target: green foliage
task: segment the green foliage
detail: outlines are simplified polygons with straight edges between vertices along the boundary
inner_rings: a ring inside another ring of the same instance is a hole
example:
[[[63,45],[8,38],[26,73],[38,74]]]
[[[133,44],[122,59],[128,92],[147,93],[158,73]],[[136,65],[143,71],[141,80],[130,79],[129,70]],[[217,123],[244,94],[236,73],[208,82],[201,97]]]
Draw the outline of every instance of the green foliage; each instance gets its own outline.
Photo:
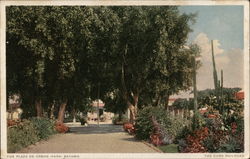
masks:
[[[127,105],[125,101],[123,100],[121,94],[120,95],[119,90],[115,89],[117,90],[115,90],[111,93],[107,93],[104,98],[105,106],[106,111],[107,111],[119,114],[125,113],[125,112],[127,109]]]
[[[191,84],[191,69],[192,65],[191,61],[191,57],[194,53],[188,49],[183,49],[186,42],[187,36],[191,29],[189,25],[194,19],[194,15],[181,14],[176,6],[158,7],[115,7],[111,8],[121,17],[121,27],[119,47],[119,54],[114,54],[114,57],[119,57],[115,63],[114,67],[117,68],[115,73],[116,77],[114,83],[119,90],[126,103],[136,103],[133,96],[139,94],[139,107],[143,105],[156,105],[154,101],[161,98],[162,100],[166,96],[178,91],[188,89]]]
[[[8,127],[7,132],[7,144],[8,152],[11,153],[15,152],[31,144],[33,144],[39,141],[38,130],[36,130],[32,122],[27,120],[26,120],[20,124],[10,127]]]
[[[239,91],[241,89],[239,88],[223,88],[223,100],[224,110],[227,112],[231,110],[243,110],[243,102],[235,99],[235,93]],[[218,102],[216,98],[216,91],[213,89],[205,89],[207,90],[199,91],[198,94],[198,105],[201,107],[211,106],[215,109],[219,110],[221,106]]]
[[[231,126],[234,122],[237,125],[236,134],[240,134],[244,132],[244,116],[243,116],[237,112],[235,112],[231,114],[226,114],[222,116],[222,119],[226,129],[228,130],[232,130]]]
[[[208,152],[214,152],[218,150],[221,146],[223,144],[226,142],[227,138],[226,136],[228,136],[226,132],[227,129],[226,129],[224,124],[222,120],[219,118],[215,118],[209,119],[209,118],[205,120],[206,122],[206,127],[208,127],[209,131],[209,136],[205,139],[203,143],[206,148]]]
[[[225,153],[233,153],[242,152],[238,144],[236,139],[234,138],[230,138],[228,142],[224,144],[222,144],[216,152]]]
[[[48,119],[44,118],[33,118],[30,120],[25,120],[18,124],[10,127],[8,127],[7,134],[7,144],[8,152],[11,153],[15,152],[21,149],[37,142],[40,140],[44,139],[48,139],[48,137],[56,133],[55,129],[54,128],[54,122]]]
[[[136,137],[139,139],[145,140],[149,139],[150,135],[153,130],[153,124],[151,120],[151,117],[154,116],[159,119],[159,117],[161,114],[163,118],[164,117],[166,116],[164,112],[163,113],[161,108],[160,110],[158,107],[146,107],[139,111],[136,120],[135,128],[136,130]]]
[[[174,142],[177,142],[178,137],[182,135],[183,135],[184,130],[187,130],[188,126],[189,128],[190,122],[191,121],[189,121],[184,118],[178,117],[178,116],[176,117],[171,117],[169,118],[170,122],[170,124],[164,125],[165,129],[166,129],[166,133],[167,133],[174,137]]]
[[[188,104],[188,100],[187,99],[183,99],[179,98],[180,99],[175,100],[173,104],[171,105],[174,107],[178,109],[183,109],[187,108]]]
[[[206,123],[205,124],[205,119],[200,113],[196,112],[195,112],[192,119],[192,130],[196,130],[202,128]]]
[[[187,135],[191,134],[192,132],[191,125],[190,127],[187,123],[187,125],[182,128],[184,129],[179,130],[179,133],[177,134],[175,142],[181,144],[179,143],[183,142],[183,139],[187,137]]]
[[[80,117],[79,120],[81,123],[81,125],[83,125],[88,122],[87,121],[86,117]]]
[[[191,14],[183,14],[179,11],[177,6],[162,6],[144,7],[140,6],[112,7],[100,6],[102,7],[70,6],[8,6],[6,10],[7,25],[6,36],[7,43],[6,47],[7,69],[7,82],[8,94],[16,93],[20,93],[22,100],[22,106],[26,112],[26,116],[34,116],[35,112],[32,108],[36,100],[41,100],[45,109],[54,102],[59,104],[63,101],[67,101],[70,110],[79,110],[86,106],[85,104],[86,100],[97,99],[98,89],[100,93],[100,98],[104,98],[106,94],[114,92],[118,89],[118,99],[115,103],[115,107],[119,107],[120,100],[126,99],[124,103],[136,103],[133,99],[134,95],[143,96],[139,100],[148,98],[151,102],[159,97],[163,98],[181,90],[187,90],[191,86],[192,58],[198,52],[196,47],[185,48],[188,36],[191,31],[190,24],[194,22],[195,15]],[[127,107],[123,105],[121,109],[112,108],[113,110],[122,112]],[[122,69],[124,77],[121,78]]]
[[[159,146],[159,149],[165,153],[178,153],[178,145],[176,144],[171,144],[167,145]]]
[[[188,146],[187,143],[188,137],[190,142],[190,135],[192,136],[198,129],[203,127],[204,128],[208,130],[207,135],[203,137],[200,143],[200,147],[201,146],[204,148],[205,152],[243,152],[244,150],[244,123],[243,116],[240,115],[236,113],[232,113],[234,114],[228,115],[224,114],[223,116],[218,116],[215,118],[208,118],[204,117],[202,118],[200,126],[197,126],[196,129],[191,129],[187,127],[187,129],[183,130],[183,135],[179,137],[178,138],[180,148],[186,147],[190,147],[200,152],[201,149],[196,149],[196,147],[192,145],[192,141]],[[197,138],[192,138],[195,139]]]
[[[115,115],[112,119],[112,123],[115,124],[120,124],[118,123],[122,124],[125,123],[129,121],[127,117],[127,116],[120,114],[122,115]]]
[[[32,6],[13,6],[7,8],[7,77],[8,93],[20,93],[23,101],[22,106],[26,113],[26,116],[35,116],[35,111],[31,108],[37,98],[42,98],[43,105],[46,109],[55,99],[58,104],[63,100],[68,99],[68,104],[75,109],[82,109],[86,102],[82,99],[89,99],[91,89],[95,90],[95,88],[90,88],[91,84],[102,80],[101,77],[96,78],[100,69],[105,74],[102,67],[105,60],[109,59],[108,53],[112,53],[115,47],[114,46],[117,41],[118,18],[113,14],[111,10],[106,7],[70,7],[48,6],[44,7]],[[96,64],[96,57],[98,57],[100,66]],[[101,63],[100,59],[104,60]]]
[[[54,128],[55,123],[49,119],[47,118],[31,118],[31,121],[35,128],[38,131],[38,135],[39,139],[48,139],[49,137],[50,136],[56,133],[55,129]]]
[[[239,120],[239,122],[237,122],[237,127],[235,133],[233,130],[230,123],[229,125],[224,123],[223,122],[221,119],[209,119],[206,125],[208,126],[209,130],[209,136],[205,139],[203,145],[207,148],[208,152],[243,152],[244,150],[244,129],[242,129],[241,124],[243,124],[243,120]]]
[[[136,121],[135,127],[136,131],[136,137],[139,139],[145,140],[149,139],[149,137],[153,130],[153,124],[151,119],[153,115],[155,117],[157,122],[162,126],[164,133],[170,136],[174,139],[178,136],[180,136],[182,132],[183,134],[183,129],[189,124],[187,120],[179,117],[174,117],[167,113],[165,109],[164,111],[164,108],[158,107],[144,107],[143,109],[139,111]]]

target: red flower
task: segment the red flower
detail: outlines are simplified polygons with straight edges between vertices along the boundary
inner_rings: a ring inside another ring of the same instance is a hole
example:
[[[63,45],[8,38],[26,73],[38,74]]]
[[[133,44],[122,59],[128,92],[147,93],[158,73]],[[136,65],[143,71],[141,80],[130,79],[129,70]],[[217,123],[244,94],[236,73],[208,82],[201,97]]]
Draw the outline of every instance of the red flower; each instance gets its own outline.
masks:
[[[238,123],[235,122],[231,123],[232,134],[233,133],[235,133],[237,128],[237,124]]]
[[[60,133],[64,133],[68,131],[70,129],[62,123],[61,122],[57,122],[55,125],[56,132],[57,131]]]
[[[131,123],[124,123],[123,126],[124,131],[126,131],[130,134],[134,134],[135,133],[135,129],[133,124]]]

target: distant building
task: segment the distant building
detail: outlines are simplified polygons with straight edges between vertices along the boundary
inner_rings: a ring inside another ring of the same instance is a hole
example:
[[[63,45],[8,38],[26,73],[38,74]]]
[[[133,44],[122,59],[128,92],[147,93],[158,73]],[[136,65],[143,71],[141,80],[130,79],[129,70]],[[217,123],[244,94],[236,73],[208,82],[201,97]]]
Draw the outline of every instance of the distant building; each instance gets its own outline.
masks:
[[[169,98],[169,99],[168,103],[169,101],[168,106],[172,106],[176,99],[177,98]]]
[[[88,118],[88,120],[94,120],[94,121],[98,120],[98,114],[97,116],[98,112],[97,114],[98,110],[98,105],[99,107],[99,111],[100,121],[108,120],[112,120],[111,119],[114,115],[114,114],[109,112],[105,112],[105,107],[104,109],[105,103],[101,100],[100,99],[98,100],[93,101],[91,105],[94,107],[94,111],[92,112],[88,112],[87,116]]]
[[[21,103],[21,100],[19,95],[15,94],[15,95],[9,97],[8,100],[8,109],[6,113],[7,113],[7,119],[10,120],[20,120],[21,118],[21,114],[22,116],[23,111],[20,107]]]
[[[244,91],[242,90],[238,91],[240,92],[235,93],[235,98],[238,100],[244,100]]]

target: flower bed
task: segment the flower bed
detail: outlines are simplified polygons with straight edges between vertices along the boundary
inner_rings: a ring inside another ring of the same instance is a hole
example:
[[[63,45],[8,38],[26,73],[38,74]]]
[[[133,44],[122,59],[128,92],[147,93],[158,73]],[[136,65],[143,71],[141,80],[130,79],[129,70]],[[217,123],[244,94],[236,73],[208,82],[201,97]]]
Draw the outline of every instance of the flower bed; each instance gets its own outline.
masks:
[[[202,153],[225,152],[244,152],[244,121],[243,116],[238,113],[230,114],[226,114],[222,115],[218,113],[209,113],[199,114],[193,117],[192,121],[188,121],[185,119],[172,116],[163,109],[158,107],[146,107],[141,110],[138,113],[135,125],[130,124],[128,123],[124,124],[124,130],[128,131],[131,130],[135,130],[135,137],[141,140],[145,140],[158,147],[165,147],[172,144],[178,144],[178,151],[182,153]],[[193,125],[192,122],[197,122]]]
[[[221,117],[217,116],[214,118],[212,118],[208,116],[205,118],[205,123],[202,128],[198,129],[187,134],[179,142],[179,148],[180,152],[188,153],[221,152],[243,152],[244,150],[244,125],[243,118],[238,116],[232,116],[234,117],[228,116],[227,115],[223,121]]]
[[[202,128],[193,132],[195,133],[192,135],[188,135],[186,138],[186,142],[187,146],[184,148],[183,149],[181,152],[187,153],[191,152],[189,153],[202,153],[207,152],[206,146],[205,148],[203,144],[204,138],[205,140],[208,136],[209,132],[208,133],[209,129],[206,127],[204,127]]]

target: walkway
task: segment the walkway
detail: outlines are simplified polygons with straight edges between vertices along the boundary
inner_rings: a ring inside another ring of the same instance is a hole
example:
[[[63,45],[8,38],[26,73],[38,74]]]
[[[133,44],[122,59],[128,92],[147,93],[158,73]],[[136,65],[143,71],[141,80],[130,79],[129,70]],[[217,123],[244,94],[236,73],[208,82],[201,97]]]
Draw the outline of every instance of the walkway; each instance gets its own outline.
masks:
[[[92,124],[86,127],[79,126],[77,127],[71,127],[71,132],[64,134],[59,134],[52,136],[49,140],[40,142],[35,145],[32,145],[18,152],[19,153],[156,153],[156,151],[150,147],[139,141],[136,141],[133,136],[129,135],[123,131],[122,127],[120,126],[109,124],[101,124],[99,128],[97,125]]]

